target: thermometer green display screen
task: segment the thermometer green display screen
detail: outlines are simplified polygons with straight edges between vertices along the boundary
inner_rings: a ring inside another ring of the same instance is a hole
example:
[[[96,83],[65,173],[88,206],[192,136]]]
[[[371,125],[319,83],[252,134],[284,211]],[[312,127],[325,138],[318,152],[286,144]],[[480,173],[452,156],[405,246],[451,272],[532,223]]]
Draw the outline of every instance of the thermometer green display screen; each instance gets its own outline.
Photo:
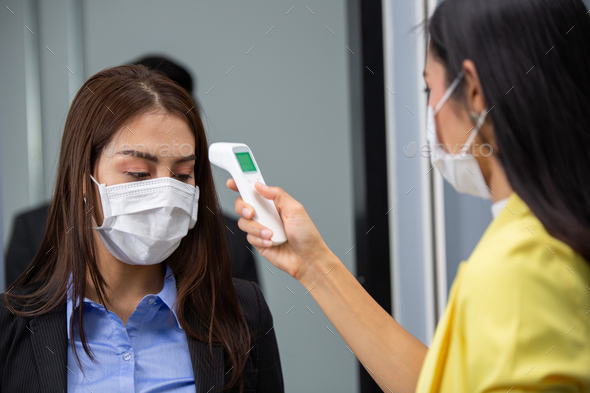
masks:
[[[242,152],[238,153],[235,153],[236,156],[243,172],[256,172],[256,168],[250,155],[248,152]]]

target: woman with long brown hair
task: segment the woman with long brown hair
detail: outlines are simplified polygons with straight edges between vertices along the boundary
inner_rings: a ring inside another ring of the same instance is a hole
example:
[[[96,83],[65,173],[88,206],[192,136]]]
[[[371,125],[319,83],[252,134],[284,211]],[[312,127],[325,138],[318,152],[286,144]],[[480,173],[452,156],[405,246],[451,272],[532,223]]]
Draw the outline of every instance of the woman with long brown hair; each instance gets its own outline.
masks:
[[[55,191],[46,229],[39,251],[25,272],[5,294],[0,319],[0,392],[78,391],[211,392],[218,391],[283,392],[283,381],[272,317],[257,284],[232,278],[230,258],[225,245],[225,231],[209,164],[207,140],[197,106],[187,92],[162,74],[137,65],[108,68],[89,78],[79,90],[69,110],[63,135]]]

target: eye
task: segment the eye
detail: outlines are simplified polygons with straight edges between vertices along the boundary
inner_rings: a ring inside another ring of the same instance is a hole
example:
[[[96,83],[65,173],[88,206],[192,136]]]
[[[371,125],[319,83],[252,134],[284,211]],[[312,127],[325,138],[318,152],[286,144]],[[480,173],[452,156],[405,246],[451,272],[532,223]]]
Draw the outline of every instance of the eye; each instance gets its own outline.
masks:
[[[127,175],[136,178],[142,178],[150,175],[149,173],[141,172],[127,172]]]
[[[427,85],[424,90],[425,94],[426,92],[426,97],[427,103],[430,103],[430,95],[431,91],[428,87]]]
[[[187,174],[176,174],[175,176],[179,179],[183,181],[187,181],[193,177]]]

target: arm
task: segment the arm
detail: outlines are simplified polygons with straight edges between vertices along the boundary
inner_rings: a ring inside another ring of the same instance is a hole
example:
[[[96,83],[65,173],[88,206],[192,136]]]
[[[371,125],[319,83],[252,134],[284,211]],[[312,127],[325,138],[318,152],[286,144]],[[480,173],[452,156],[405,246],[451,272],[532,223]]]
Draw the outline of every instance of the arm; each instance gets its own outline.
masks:
[[[358,281],[335,255],[330,252],[323,261],[324,268],[301,282],[310,292],[325,314],[369,373],[384,392],[414,392],[427,349],[422,343],[403,328],[370,296]]]
[[[249,218],[254,215],[254,210],[239,197],[236,202],[236,212],[242,216],[238,223],[239,227],[248,233],[248,240],[266,258],[277,267],[285,271],[304,285],[311,294],[362,364],[369,369],[369,373],[385,392],[406,392],[415,391],[417,380],[427,349],[424,345],[405,330],[369,295],[342,263],[327,247],[302,206],[279,187],[262,187],[257,183],[256,188],[264,198],[273,200],[283,222],[288,241],[280,246],[271,247],[264,239],[272,237],[270,233],[263,235],[263,226]],[[230,179],[227,185],[236,192],[235,183]]]

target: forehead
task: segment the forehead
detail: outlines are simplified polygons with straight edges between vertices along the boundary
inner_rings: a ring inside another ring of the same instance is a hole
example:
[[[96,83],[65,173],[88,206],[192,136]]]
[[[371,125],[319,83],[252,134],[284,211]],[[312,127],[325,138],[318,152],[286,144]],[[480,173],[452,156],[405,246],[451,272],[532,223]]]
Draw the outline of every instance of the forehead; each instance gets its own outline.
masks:
[[[119,145],[124,143],[131,144],[147,143],[158,144],[188,143],[194,146],[195,142],[195,138],[194,133],[186,120],[176,115],[159,112],[151,112],[142,114],[126,122],[114,135],[112,141]]]

